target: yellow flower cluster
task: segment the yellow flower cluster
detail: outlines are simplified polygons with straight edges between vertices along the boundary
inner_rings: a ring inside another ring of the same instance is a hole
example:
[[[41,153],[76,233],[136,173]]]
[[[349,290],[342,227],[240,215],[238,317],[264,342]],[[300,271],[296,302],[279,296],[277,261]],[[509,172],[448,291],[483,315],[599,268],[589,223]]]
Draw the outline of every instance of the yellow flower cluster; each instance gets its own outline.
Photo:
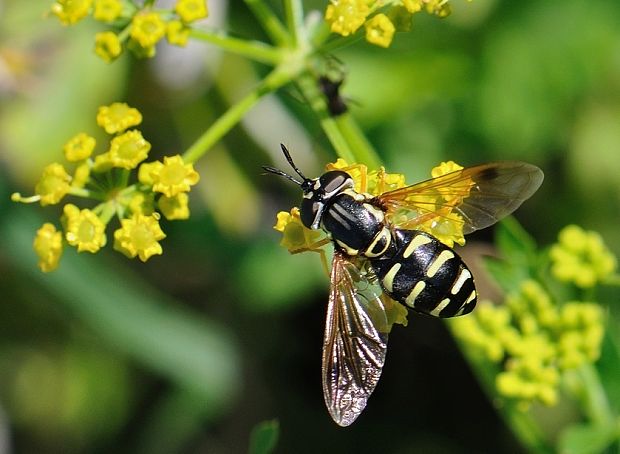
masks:
[[[590,288],[611,276],[617,270],[617,261],[615,257],[607,247],[598,233],[593,231],[586,231],[575,225],[569,225],[559,232],[559,241],[551,247],[550,256],[552,263],[551,271],[556,279],[566,282],[572,282],[577,286],[583,288]]]
[[[458,200],[452,194],[448,195],[442,194],[441,189],[422,204],[424,207],[433,206],[442,213],[438,216],[432,215],[434,210],[426,209],[419,213],[414,210],[408,210],[408,214],[396,215],[392,221],[400,226],[424,231],[434,236],[445,244],[451,247],[456,243],[462,245],[466,242],[463,236],[463,221],[458,214],[451,212],[451,208],[459,204],[462,199],[467,196],[470,186],[469,182],[463,182],[463,188]],[[335,162],[326,165],[326,170],[344,170],[353,178],[355,191],[373,196],[377,196],[389,191],[405,187],[406,183],[404,175],[387,173],[383,167],[376,170],[369,171],[365,165],[359,164],[349,165],[344,159],[340,158]],[[301,221],[298,208],[294,207],[290,212],[280,212],[277,216],[277,222],[274,228],[283,234],[280,244],[293,253],[310,250],[314,251],[328,244],[329,240],[323,230],[312,230],[305,227]],[[431,173],[433,177],[439,176],[463,168],[450,161],[434,168]]]
[[[325,12],[325,19],[330,26],[332,32],[346,37],[354,33],[363,26],[365,27],[365,37],[369,43],[386,48],[390,46],[395,32],[409,30],[413,14],[424,11],[442,18],[447,17],[450,13],[449,0],[330,0]]]
[[[163,161],[145,162],[151,147],[138,129],[126,130],[141,123],[143,117],[138,110],[123,103],[115,103],[100,108],[97,117],[97,124],[112,136],[106,151],[95,155],[96,139],[84,133],[79,133],[68,141],[64,147],[65,159],[75,167],[71,175],[61,163],[52,163],[44,169],[42,177],[35,186],[35,195],[30,197],[13,194],[12,200],[24,202],[39,202],[43,205],[58,204],[66,195],[96,200],[97,204],[92,208],[81,208],[71,203],[64,205],[61,218],[62,232],[50,223],[45,223],[37,232],[33,246],[39,260],[39,268],[45,272],[53,271],[57,267],[62,254],[63,242],[76,248],[78,252],[96,253],[107,244],[106,227],[116,215],[121,225],[114,233],[114,249],[131,258],[138,257],[143,261],[163,252],[159,241],[166,237],[159,224],[160,213],[169,220],[187,219],[190,214],[188,206],[188,192],[199,180],[199,174],[180,155],[164,157]],[[130,183],[131,172],[137,168],[137,182]]]
[[[169,43],[174,45],[183,46],[187,44],[192,23],[208,16],[208,8],[205,0],[177,0],[173,8],[166,10],[159,9],[155,10],[149,6],[138,8],[134,2],[127,0],[58,0],[51,6],[51,12],[60,20],[63,25],[72,25],[90,15],[96,20],[106,24],[113,29],[97,33],[95,37],[95,53],[106,62],[111,62],[121,55],[124,45],[140,57],[151,57],[155,55],[155,47],[162,38],[166,37]]]
[[[599,359],[604,330],[603,313],[599,305],[594,303],[572,301],[559,304],[534,279],[522,282],[518,291],[511,294],[507,297],[504,305],[494,305],[489,302],[482,303],[470,316],[452,320],[451,325],[456,336],[472,351],[503,368],[496,377],[496,388],[500,395],[516,400],[522,409],[527,409],[532,402],[537,401],[547,405],[554,405],[558,399],[558,389],[561,375],[564,371],[576,368],[585,363],[592,363]]]

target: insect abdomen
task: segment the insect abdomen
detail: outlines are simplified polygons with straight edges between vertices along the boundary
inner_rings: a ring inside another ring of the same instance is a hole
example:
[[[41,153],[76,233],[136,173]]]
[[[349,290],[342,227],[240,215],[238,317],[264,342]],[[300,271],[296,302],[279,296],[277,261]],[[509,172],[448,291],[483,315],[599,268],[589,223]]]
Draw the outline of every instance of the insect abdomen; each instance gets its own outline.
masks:
[[[391,298],[420,312],[444,318],[470,313],[476,304],[477,296],[472,274],[457,254],[432,236],[421,231],[396,229],[394,233],[392,250],[379,258],[369,260],[384,290]]]

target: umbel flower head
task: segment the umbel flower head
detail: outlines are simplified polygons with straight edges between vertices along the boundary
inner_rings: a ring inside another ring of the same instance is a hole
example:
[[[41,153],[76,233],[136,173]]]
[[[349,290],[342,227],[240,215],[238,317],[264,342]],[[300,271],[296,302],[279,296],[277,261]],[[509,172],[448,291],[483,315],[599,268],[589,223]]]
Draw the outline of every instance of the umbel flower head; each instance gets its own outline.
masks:
[[[160,242],[166,237],[159,223],[160,216],[157,209],[169,220],[189,219],[188,192],[199,180],[199,174],[180,155],[164,157],[163,161],[144,163],[135,171],[148,156],[151,146],[138,129],[126,130],[141,124],[142,116],[138,110],[122,102],[100,107],[96,121],[111,137],[106,151],[97,153],[95,139],[83,132],[77,134],[64,145],[64,154],[68,164],[73,166],[73,172],[68,171],[62,164],[55,162],[46,167],[40,180],[35,186],[35,196],[24,197],[17,193],[12,195],[12,200],[27,203],[38,202],[42,205],[54,205],[71,196],[75,202],[81,199],[91,199],[87,207],[79,207],[77,203],[64,204],[60,221],[63,230],[59,230],[51,223],[45,223],[37,232],[33,245],[39,260],[39,268],[45,272],[53,271],[58,265],[65,244],[76,248],[78,252],[96,253],[108,244],[106,230],[116,216],[119,226],[114,233],[114,248],[129,258],[137,257],[143,261],[163,252]]]
[[[124,0],[58,0],[52,4],[51,13],[59,19],[63,25],[73,25],[90,15],[94,20],[104,23],[107,29],[96,34],[94,41],[94,53],[107,63],[111,63],[121,55],[124,49],[130,49],[137,57],[153,57],[156,53],[156,45],[166,36],[170,44],[183,46],[187,44],[193,23],[208,16],[207,0],[178,0],[168,8],[153,8],[153,2],[131,2]]]
[[[411,27],[412,16],[417,13],[424,12],[443,18],[450,14],[450,7],[449,0],[330,0],[325,12],[325,20],[330,25],[331,31],[345,37],[353,34],[364,25],[366,32],[366,42],[385,48],[390,47],[395,31],[408,31]]]

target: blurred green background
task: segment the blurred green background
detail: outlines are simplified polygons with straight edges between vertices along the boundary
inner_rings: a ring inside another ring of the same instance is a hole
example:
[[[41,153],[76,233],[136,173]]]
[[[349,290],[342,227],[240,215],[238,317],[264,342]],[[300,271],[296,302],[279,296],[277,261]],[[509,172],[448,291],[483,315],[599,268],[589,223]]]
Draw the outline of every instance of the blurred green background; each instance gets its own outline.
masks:
[[[320,357],[328,283],[316,255],[291,256],[277,244],[281,237],[272,229],[276,213],[297,204],[301,194],[283,180],[261,176],[260,164],[283,165],[278,143],[287,143],[303,171],[312,176],[335,157],[313,114],[293,87],[263,100],[249,116],[197,164],[202,180],[192,194],[191,220],[165,223],[164,255],[142,265],[109,249],[92,256],[66,248],[58,271],[44,276],[37,268],[31,240],[42,222],[58,220],[58,207],[23,206],[9,202],[11,192],[30,193],[44,165],[62,157],[62,144],[79,131],[100,134],[94,120],[98,106],[124,100],[144,113],[143,134],[153,145],[152,158],[183,152],[231,103],[245,95],[266,69],[202,44],[178,50],[162,44],[156,59],[137,61],[127,54],[108,66],[91,53],[96,26],[89,20],[67,29],[46,14],[51,1],[0,1],[0,453],[171,452],[245,453],[253,426],[275,417],[281,425],[277,452],[438,453],[521,452],[521,448],[487,400],[441,321],[410,314],[409,326],[394,328],[383,376],[364,414],[348,429],[336,427],[324,407],[320,379]],[[542,246],[552,242],[560,228],[572,222],[600,232],[617,256],[620,252],[620,2],[616,0],[551,0],[545,1],[453,0],[453,15],[444,20],[416,14],[412,32],[397,35],[390,50],[379,49],[362,42],[335,54],[346,66],[345,93],[353,113],[391,172],[405,173],[409,182],[424,179],[439,161],[452,159],[465,166],[491,160],[522,159],[542,167],[547,177],[541,190],[517,212],[517,217]],[[210,24],[233,31],[236,36],[263,39],[263,34],[242,2],[210,2]],[[473,235],[462,255],[475,255],[492,237],[492,230]],[[304,2],[306,8],[323,10],[326,2]]]

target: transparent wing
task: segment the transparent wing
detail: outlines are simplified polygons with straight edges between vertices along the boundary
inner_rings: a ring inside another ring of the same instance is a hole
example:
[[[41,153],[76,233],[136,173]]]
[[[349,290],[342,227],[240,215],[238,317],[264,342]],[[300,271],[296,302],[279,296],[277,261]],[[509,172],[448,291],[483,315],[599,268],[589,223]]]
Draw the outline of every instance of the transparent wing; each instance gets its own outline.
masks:
[[[327,407],[334,421],[341,426],[348,426],[358,417],[363,410],[380,377],[386,354],[389,326],[386,317],[385,308],[381,298],[382,291],[375,279],[368,280],[364,272],[340,253],[336,252],[333,260],[331,274],[331,284],[324,339],[322,365],[322,380],[324,396]]]
[[[388,217],[396,227],[411,229],[425,222],[454,213],[458,214],[464,221],[463,233],[469,233],[492,225],[515,210],[539,188],[543,180],[543,173],[538,167],[522,162],[496,162],[462,169],[416,184],[384,193],[376,197],[380,204],[386,208]]]

